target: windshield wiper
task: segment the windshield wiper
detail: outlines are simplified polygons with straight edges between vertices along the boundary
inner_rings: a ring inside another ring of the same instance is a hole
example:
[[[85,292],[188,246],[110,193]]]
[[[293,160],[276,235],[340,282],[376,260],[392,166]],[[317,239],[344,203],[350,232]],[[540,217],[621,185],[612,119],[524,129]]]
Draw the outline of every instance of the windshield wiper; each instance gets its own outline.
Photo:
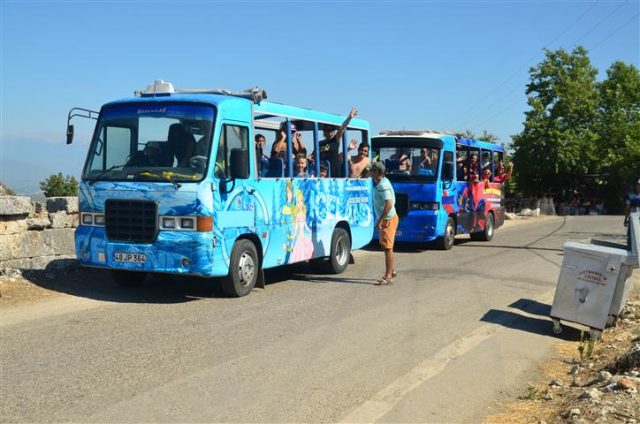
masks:
[[[164,172],[160,174],[157,174],[149,170],[145,169],[135,174],[137,176],[141,176],[156,177],[161,178],[167,181],[172,183],[174,186],[175,190],[178,190],[181,186],[181,184],[174,180],[170,177],[166,175],[164,175]],[[147,174],[145,175],[142,174]]]
[[[87,184],[92,185],[103,176],[109,172],[117,168],[122,168],[127,164],[125,163],[126,164],[114,165],[103,171],[91,179]]]

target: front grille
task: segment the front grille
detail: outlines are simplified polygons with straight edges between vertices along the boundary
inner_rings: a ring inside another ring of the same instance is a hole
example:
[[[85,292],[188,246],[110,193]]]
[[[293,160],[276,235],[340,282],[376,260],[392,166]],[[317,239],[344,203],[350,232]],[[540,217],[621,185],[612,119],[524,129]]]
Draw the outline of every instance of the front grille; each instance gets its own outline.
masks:
[[[105,204],[105,223],[107,238],[111,241],[120,241],[136,243],[150,243],[155,241],[158,232],[157,217],[157,204],[154,202],[138,200],[124,200],[108,199]]]
[[[395,207],[397,214],[401,217],[406,216],[409,210],[409,195],[402,193],[395,193]]]

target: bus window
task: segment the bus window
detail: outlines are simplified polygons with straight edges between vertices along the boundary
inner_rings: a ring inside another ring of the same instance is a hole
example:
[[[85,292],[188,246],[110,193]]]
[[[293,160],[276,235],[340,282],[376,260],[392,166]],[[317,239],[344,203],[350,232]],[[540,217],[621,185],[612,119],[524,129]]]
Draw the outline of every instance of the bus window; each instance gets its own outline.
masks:
[[[480,177],[481,181],[484,177],[484,173],[488,170],[492,173],[488,175],[493,175],[492,162],[492,156],[493,152],[489,150],[484,150],[484,148],[481,152],[481,161],[480,159],[481,166]],[[491,177],[490,182],[492,179]]]
[[[247,156],[245,162],[247,168],[243,171],[245,176],[249,174],[249,165],[248,154],[249,156],[248,128],[236,125],[224,124],[222,130],[222,134],[219,143],[214,172],[217,178],[231,178],[231,160],[232,154],[242,154]]]
[[[368,136],[366,131],[351,128],[347,128],[346,132],[349,142],[348,146],[349,150],[349,154],[347,157],[347,164],[349,172],[349,178],[359,178],[366,177],[367,172],[366,170],[371,162],[371,148],[368,142]]]
[[[442,167],[442,181],[449,181],[453,179],[454,161],[453,156],[453,152],[449,151],[445,151],[443,156]],[[450,175],[448,175],[446,170],[448,166],[450,169]]]
[[[274,149],[274,145],[280,140],[282,136],[280,128],[286,125],[285,119],[278,117],[265,117],[258,119],[254,118],[254,148],[256,152],[257,171],[259,177],[268,178],[283,178],[286,174],[287,159],[286,148],[286,144],[284,150],[278,148]],[[265,140],[260,153],[255,138],[261,135]],[[260,154],[262,155],[259,160],[257,157]]]
[[[469,155],[467,150],[458,144],[456,147],[456,153],[457,175],[457,181],[464,181],[468,180],[469,171],[468,162]]]
[[[469,156],[468,168],[469,172],[469,181],[479,181],[481,173],[480,165],[479,160],[479,153],[480,155],[479,149],[475,148],[471,148],[468,152]]]

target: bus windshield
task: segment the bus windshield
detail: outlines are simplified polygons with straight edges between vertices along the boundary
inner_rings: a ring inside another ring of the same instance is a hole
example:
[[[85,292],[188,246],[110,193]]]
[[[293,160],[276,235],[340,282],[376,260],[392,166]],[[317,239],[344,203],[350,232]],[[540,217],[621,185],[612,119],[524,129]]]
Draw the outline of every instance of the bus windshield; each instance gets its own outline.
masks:
[[[168,181],[198,181],[203,179],[206,172],[210,150],[215,111],[212,106],[184,103],[150,103],[121,104],[109,107],[102,111],[89,152],[83,175],[85,180]]]
[[[434,181],[437,179],[440,150],[436,148],[428,147],[382,147],[378,149],[379,156],[379,160],[385,164],[387,177],[392,180],[423,181]]]

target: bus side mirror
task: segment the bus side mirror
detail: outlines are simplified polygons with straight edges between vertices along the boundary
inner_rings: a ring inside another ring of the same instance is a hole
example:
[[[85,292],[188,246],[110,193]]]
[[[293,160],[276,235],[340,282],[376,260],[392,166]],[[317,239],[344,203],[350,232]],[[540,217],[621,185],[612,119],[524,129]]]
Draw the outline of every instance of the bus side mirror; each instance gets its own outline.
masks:
[[[445,162],[444,165],[443,179],[446,180],[453,180],[454,178],[454,166],[452,162]]]
[[[66,135],[66,144],[71,144],[73,140],[74,134],[74,126],[70,124],[69,126],[68,124]]]
[[[247,179],[249,176],[249,168],[248,151],[244,149],[235,148],[230,151],[230,168],[231,178],[236,179],[234,178]]]

